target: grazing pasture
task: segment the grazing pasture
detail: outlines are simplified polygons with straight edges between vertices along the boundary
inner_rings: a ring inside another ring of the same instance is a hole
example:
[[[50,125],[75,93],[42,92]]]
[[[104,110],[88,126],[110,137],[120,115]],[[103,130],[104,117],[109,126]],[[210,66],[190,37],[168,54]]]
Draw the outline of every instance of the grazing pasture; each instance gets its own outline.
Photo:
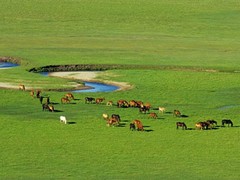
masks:
[[[233,0],[219,2],[206,0],[195,2],[184,0],[161,1],[153,0],[114,1],[108,0],[79,1],[55,0],[43,1],[34,0],[2,1],[0,8],[0,52],[0,56],[11,56],[21,59],[21,65],[12,69],[0,69],[0,83],[10,83],[17,86],[24,83],[25,91],[0,88],[1,99],[0,108],[1,166],[0,179],[195,179],[228,180],[239,178],[240,121],[239,114],[240,105],[239,94],[240,87],[239,40],[240,19],[238,2]],[[55,64],[103,64],[140,65],[142,68],[128,68],[108,70],[98,76],[98,80],[109,80],[119,82],[127,82],[134,87],[126,91],[87,93],[72,93],[71,101],[61,101],[69,91],[73,84],[83,85],[80,80],[55,78],[27,72],[31,68]],[[54,108],[53,112],[42,110],[42,106],[35,94],[29,95],[32,90],[41,89],[41,96],[48,97]],[[139,114],[139,107],[127,106],[130,100],[140,101],[151,104],[150,110]],[[117,126],[107,126],[103,114],[117,114],[122,118]],[[218,123],[210,129],[196,130],[195,123],[213,119]],[[130,123],[137,119],[142,122],[144,131],[135,131],[130,129]],[[185,122],[187,130],[176,130],[176,122]],[[67,117],[67,124],[58,122],[61,115]],[[149,118],[150,111],[157,113],[157,119]],[[232,121],[233,126],[226,124],[222,125],[223,119]],[[173,116],[174,110],[180,110],[181,116],[177,117]],[[95,100],[100,97],[104,97],[104,102],[97,104]],[[63,89],[67,88],[67,91],[48,91],[56,88]],[[118,100],[125,100],[121,107],[117,107]],[[159,107],[167,108],[164,113],[159,113]],[[112,102],[111,106],[106,106],[106,102]]]

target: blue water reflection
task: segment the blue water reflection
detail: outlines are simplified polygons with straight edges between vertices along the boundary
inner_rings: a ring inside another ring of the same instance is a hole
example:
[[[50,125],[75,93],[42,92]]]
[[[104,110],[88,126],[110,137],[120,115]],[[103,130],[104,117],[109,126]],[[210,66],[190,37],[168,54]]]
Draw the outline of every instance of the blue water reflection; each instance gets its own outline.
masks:
[[[7,62],[0,62],[0,68],[7,68],[19,66],[18,64]]]
[[[109,92],[114,91],[120,88],[117,86],[107,84],[94,82],[84,82],[85,84],[85,86],[89,86],[93,88],[91,89],[75,90],[71,92]]]
[[[120,88],[117,86],[112,85],[108,84],[101,83],[97,82],[90,82],[84,81],[83,84],[84,82],[85,86],[90,87],[89,89],[73,90],[72,92],[80,93],[81,91],[81,93],[84,92],[109,92],[114,91]],[[49,74],[49,72],[41,72],[40,74],[44,76],[48,76]]]

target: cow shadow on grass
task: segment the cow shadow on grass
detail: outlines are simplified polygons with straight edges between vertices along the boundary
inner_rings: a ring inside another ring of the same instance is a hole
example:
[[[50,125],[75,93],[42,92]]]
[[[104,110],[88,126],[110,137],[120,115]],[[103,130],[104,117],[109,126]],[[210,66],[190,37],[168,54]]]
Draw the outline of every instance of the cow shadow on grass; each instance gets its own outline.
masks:
[[[51,102],[49,104],[56,105],[60,104],[56,102]]]
[[[55,110],[53,111],[58,113],[59,112],[64,112],[61,110]]]
[[[70,122],[67,122],[67,124],[72,125],[72,124],[76,124],[76,122],[72,122],[74,121]]]
[[[205,131],[208,130],[206,131],[211,130],[218,130],[220,128],[218,127],[212,127],[214,128],[204,129],[203,130]],[[200,130],[201,132],[201,129],[192,128],[188,128],[185,130],[198,130],[199,131]],[[180,127],[179,130],[181,130]]]
[[[155,131],[151,129],[147,129],[145,128],[150,128],[150,126],[146,125],[144,127],[143,125],[144,131],[145,132],[150,132]]]
[[[121,121],[117,127],[126,127],[126,124],[128,123],[122,122]]]
[[[239,128],[240,126],[238,125],[233,126],[235,125],[232,126],[221,126],[223,125],[219,126],[219,127],[224,128]]]
[[[184,115],[180,115],[180,118],[188,118],[190,116],[186,115],[182,114]]]

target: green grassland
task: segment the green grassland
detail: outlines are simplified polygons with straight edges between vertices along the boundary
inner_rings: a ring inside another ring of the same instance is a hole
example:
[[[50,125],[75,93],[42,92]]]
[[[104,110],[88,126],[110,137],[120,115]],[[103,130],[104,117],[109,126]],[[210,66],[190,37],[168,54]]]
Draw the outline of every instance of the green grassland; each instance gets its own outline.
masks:
[[[140,69],[121,69],[109,70],[98,79],[127,82],[134,88],[126,91],[90,93],[74,93],[76,100],[68,104],[61,104],[60,99],[66,92],[50,91],[43,91],[54,104],[56,112],[43,111],[39,99],[30,97],[29,92],[6,89],[0,89],[1,98],[0,109],[1,164],[0,179],[205,179],[239,179],[239,149],[240,125],[239,116],[240,64],[239,3],[235,1],[209,0],[196,1],[134,0],[130,1],[122,0],[115,1],[105,0],[14,0],[1,1],[0,12],[0,56],[9,56],[21,59],[21,67],[0,70],[0,81],[15,84],[23,83],[34,88],[62,88],[64,84],[72,84],[71,80],[43,76],[39,74],[27,72],[30,68],[57,64],[107,64],[140,65],[152,68]],[[153,107],[150,111],[158,113],[158,119],[150,119],[147,114],[140,114],[137,108],[117,108],[116,103],[118,99],[137,100],[151,103]],[[102,117],[102,113],[119,114],[122,120],[121,127],[108,127]],[[114,106],[110,107],[105,105],[85,104],[83,99],[87,97],[103,97],[114,102]],[[195,130],[195,122],[213,119],[218,122],[218,126],[211,130]],[[129,123],[135,119],[140,119],[145,127],[145,132],[129,131]],[[221,119],[232,119],[235,127],[221,127]],[[176,130],[176,121],[184,121],[189,130]],[[172,115],[173,109],[178,109],[187,117],[177,118]],[[70,123],[66,125],[59,123],[59,115],[65,115]],[[168,111],[164,114],[159,114],[155,107],[164,106]]]

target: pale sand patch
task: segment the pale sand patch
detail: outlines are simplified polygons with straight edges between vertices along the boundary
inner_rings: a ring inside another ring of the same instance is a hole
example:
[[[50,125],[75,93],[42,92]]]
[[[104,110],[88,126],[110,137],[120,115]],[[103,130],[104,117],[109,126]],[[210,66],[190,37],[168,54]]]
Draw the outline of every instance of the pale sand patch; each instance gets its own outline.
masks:
[[[5,88],[18,89],[18,86],[8,83],[0,82],[0,87]]]
[[[102,82],[102,83],[114,85],[119,87],[118,91],[123,90],[127,90],[132,88],[133,87],[126,82],[118,82],[106,80],[101,80],[97,79],[97,75],[98,76],[104,73],[105,72],[93,71],[72,71],[70,72],[53,72],[49,74],[49,76],[53,76],[58,77],[72,79],[77,79],[85,81],[98,82]]]

